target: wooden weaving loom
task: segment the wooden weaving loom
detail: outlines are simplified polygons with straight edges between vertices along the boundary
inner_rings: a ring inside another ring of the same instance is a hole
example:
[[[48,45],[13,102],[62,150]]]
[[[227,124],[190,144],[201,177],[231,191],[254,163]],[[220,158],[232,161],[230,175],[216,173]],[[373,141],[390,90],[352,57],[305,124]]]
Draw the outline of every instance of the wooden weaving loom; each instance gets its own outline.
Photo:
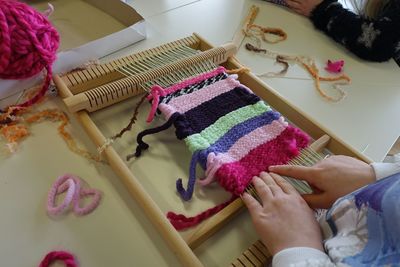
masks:
[[[81,71],[77,71],[63,76],[54,75],[54,81],[65,103],[70,111],[76,114],[80,122],[97,147],[101,147],[106,141],[105,137],[90,117],[90,113],[117,103],[125,99],[142,94],[153,84],[157,83],[163,86],[176,82],[172,77],[182,80],[186,77],[182,73],[195,76],[205,70],[214,66],[213,64],[222,65],[228,69],[237,69],[242,67],[233,56],[236,51],[235,45],[229,44],[215,48],[195,33],[188,37],[141,52]],[[199,225],[193,233],[188,238],[183,239],[170,223],[163,212],[152,199],[139,182],[134,173],[126,164],[112,146],[107,146],[103,152],[114,172],[119,176],[131,195],[143,209],[145,213],[184,266],[203,266],[192,250],[197,247],[228,221],[244,207],[240,198],[236,200],[212,217]],[[370,160],[346,144],[289,103],[250,72],[239,73],[239,81],[249,88],[292,123],[310,135],[316,141],[310,146],[316,151],[326,148],[332,153],[353,156],[368,162]],[[262,266],[269,260],[270,256],[268,250],[258,241],[233,262],[231,266]]]

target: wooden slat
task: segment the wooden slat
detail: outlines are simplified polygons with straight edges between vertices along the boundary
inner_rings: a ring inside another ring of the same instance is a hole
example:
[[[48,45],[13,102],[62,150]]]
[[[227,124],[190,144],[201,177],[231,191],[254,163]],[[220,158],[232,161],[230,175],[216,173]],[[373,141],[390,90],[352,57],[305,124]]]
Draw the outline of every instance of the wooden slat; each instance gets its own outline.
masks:
[[[95,73],[97,75],[84,78],[83,71],[77,71],[63,76],[62,78],[73,95],[83,92],[92,88],[100,86],[109,82],[117,80],[126,77],[116,70],[118,68],[132,62],[145,59],[147,57],[155,55],[155,50],[158,53],[167,51],[183,45],[189,46],[195,49],[199,46],[199,41],[195,35],[161,45],[155,48],[146,50],[106,63],[90,67],[91,73]]]
[[[272,258],[272,257],[264,245],[259,240],[253,244],[233,261],[230,266],[252,267],[259,267],[266,266],[267,263],[271,262]]]
[[[182,58],[173,62],[170,62],[162,66],[151,69],[117,80],[72,96],[64,99],[64,102],[72,113],[73,112],[84,110],[91,112],[101,109],[139,94],[143,92],[142,88],[140,85],[146,82],[151,81],[161,76],[175,72],[189,65],[193,65],[208,60],[216,64],[220,64],[226,61],[228,57],[233,55],[236,51],[236,47],[232,44],[228,43],[219,47],[213,48],[194,55]],[[118,92],[126,92],[125,96],[117,97]],[[90,99],[94,96],[94,102]],[[112,99],[112,101],[107,101],[107,99]]]

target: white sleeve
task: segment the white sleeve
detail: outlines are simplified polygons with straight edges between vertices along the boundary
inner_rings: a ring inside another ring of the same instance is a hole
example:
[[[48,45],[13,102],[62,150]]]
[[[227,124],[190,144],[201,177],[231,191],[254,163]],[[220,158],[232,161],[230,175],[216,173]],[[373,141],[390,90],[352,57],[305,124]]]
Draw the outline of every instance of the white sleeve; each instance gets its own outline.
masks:
[[[294,247],[292,248],[284,249],[276,254],[273,258],[272,267],[306,267],[310,266],[311,267],[326,267],[335,266],[330,259],[327,254],[319,250],[313,248],[305,247]]]
[[[393,163],[389,163],[373,162],[375,163],[371,163],[371,165],[373,168],[376,176],[376,180],[377,180],[390,176],[399,172],[400,172],[400,162]]]

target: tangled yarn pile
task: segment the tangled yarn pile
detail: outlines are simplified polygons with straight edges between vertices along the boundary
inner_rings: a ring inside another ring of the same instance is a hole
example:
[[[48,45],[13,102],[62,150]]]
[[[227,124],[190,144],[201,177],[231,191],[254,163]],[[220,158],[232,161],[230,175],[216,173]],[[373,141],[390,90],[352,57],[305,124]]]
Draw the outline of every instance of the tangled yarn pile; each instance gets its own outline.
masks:
[[[28,107],[34,104],[44,96],[49,86],[52,75],[52,64],[56,58],[56,52],[58,48],[60,39],[56,30],[50,23],[46,16],[40,13],[26,4],[16,1],[10,0],[0,0],[0,79],[23,79],[31,77],[39,73],[45,69],[47,73],[46,74],[43,86],[39,92],[31,98],[16,106],[21,107]]]

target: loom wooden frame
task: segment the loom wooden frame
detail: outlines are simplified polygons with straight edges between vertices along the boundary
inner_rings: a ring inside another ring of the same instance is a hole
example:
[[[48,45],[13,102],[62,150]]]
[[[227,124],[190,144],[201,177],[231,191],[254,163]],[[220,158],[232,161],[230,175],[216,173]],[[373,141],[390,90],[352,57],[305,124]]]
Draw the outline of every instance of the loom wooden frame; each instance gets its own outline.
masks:
[[[119,176],[131,195],[143,209],[149,219],[162,236],[173,252],[181,262],[183,266],[203,266],[199,259],[192,250],[202,243],[233,217],[237,213],[242,210],[243,204],[240,198],[233,202],[213,217],[200,224],[195,232],[185,241],[168,221],[164,214],[143,187],[112,146],[108,146],[104,151],[104,154],[115,173]],[[321,137],[327,135],[331,138],[323,138],[326,148],[334,154],[341,154],[355,157],[367,162],[371,162],[368,158],[344,142],[333,133],[316,122],[311,118],[286,100],[274,90],[269,87],[255,75],[249,72],[245,72],[238,75],[240,82],[250,88],[260,97],[290,121],[303,130],[316,140]],[[84,111],[78,111],[75,114],[81,124],[96,146],[99,147],[103,145],[106,139],[90,117],[88,112]],[[60,76],[54,75],[53,79],[59,91],[60,96],[65,99],[74,95]],[[223,65],[228,69],[237,69],[243,66],[233,57],[230,57]],[[198,35],[193,35],[200,40],[197,49],[204,51],[214,47]],[[104,75],[101,82],[104,83],[114,78]],[[252,246],[260,246],[259,242]],[[240,263],[244,266],[247,264]]]

